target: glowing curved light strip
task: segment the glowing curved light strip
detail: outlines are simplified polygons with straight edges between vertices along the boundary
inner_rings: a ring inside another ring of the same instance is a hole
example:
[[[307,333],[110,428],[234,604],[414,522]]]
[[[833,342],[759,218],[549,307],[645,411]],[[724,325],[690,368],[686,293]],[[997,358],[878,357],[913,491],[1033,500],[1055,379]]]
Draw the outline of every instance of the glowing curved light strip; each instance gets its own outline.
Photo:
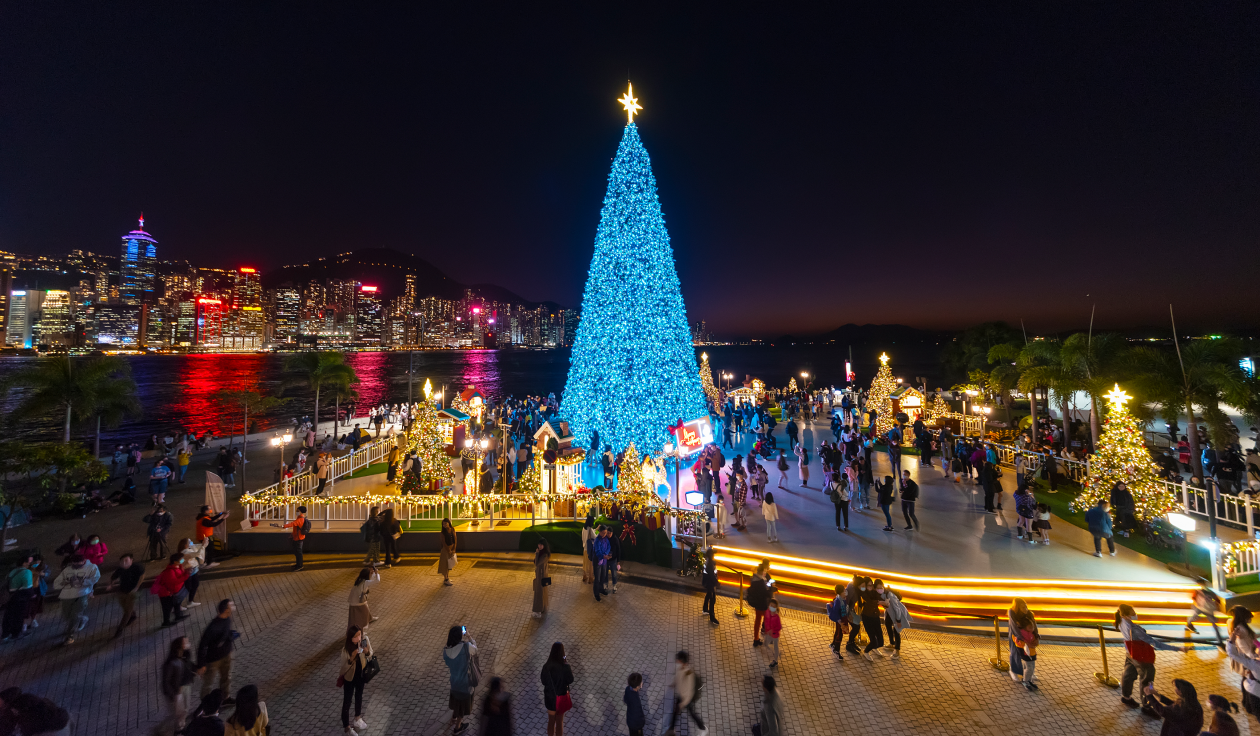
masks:
[[[715,559],[755,566],[760,560],[750,560],[749,557],[779,560],[822,568],[831,568],[837,571],[847,571],[846,579],[855,572],[884,579],[903,579],[923,583],[1006,585],[1029,586],[1027,585],[1090,587],[1106,588],[1192,592],[1199,588],[1193,583],[1170,583],[1090,580],[984,578],[974,577],[945,577],[913,575],[774,554],[714,545],[714,549],[742,556],[737,558],[719,556]],[[810,570],[806,568],[798,568],[810,574],[825,577],[822,570]],[[791,569],[785,566],[777,566],[773,569]]]

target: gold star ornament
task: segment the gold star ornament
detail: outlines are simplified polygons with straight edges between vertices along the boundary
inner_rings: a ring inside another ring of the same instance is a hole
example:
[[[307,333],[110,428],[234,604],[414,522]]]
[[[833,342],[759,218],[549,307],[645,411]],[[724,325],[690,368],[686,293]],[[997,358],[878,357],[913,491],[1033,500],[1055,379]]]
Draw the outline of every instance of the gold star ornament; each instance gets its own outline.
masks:
[[[627,113],[629,123],[633,123],[634,115],[644,108],[637,103],[637,98],[633,97],[632,84],[628,83],[628,91],[623,97],[618,100],[623,106]]]
[[[889,357],[885,353],[878,357],[882,365],[887,365],[888,361],[889,361]]]
[[[1126,402],[1133,397],[1121,390],[1117,383],[1113,390],[1104,395],[1108,400],[1112,407],[1118,409],[1123,409]]]

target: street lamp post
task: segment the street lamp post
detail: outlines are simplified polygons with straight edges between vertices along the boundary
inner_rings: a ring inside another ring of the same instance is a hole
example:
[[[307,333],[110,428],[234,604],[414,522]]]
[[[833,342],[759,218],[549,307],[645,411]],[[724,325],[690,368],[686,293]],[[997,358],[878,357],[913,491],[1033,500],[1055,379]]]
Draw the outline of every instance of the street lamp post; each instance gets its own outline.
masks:
[[[279,461],[278,468],[280,475],[280,482],[284,481],[284,448],[293,438],[293,434],[287,433],[283,435],[276,435],[271,438],[271,444],[279,449]]]

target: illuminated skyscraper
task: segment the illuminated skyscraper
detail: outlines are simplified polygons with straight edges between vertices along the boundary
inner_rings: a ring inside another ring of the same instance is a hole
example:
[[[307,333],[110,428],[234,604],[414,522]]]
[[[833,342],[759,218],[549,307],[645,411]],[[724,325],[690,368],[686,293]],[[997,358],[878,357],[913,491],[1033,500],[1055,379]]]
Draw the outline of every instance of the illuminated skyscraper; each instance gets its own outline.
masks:
[[[139,220],[139,229],[132,231],[122,237],[122,251],[120,265],[120,298],[124,304],[137,304],[151,300],[153,295],[156,269],[156,242],[144,229],[144,218],[142,214]]]

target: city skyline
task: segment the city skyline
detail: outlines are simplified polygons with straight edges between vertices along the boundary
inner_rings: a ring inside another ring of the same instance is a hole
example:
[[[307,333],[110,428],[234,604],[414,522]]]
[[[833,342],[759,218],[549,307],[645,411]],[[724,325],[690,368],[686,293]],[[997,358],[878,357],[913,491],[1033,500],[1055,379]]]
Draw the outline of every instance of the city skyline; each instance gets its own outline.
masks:
[[[713,15],[686,10],[601,8],[585,13],[502,13],[491,24],[463,9],[384,8],[370,15],[337,8],[296,16],[279,8],[186,7],[151,13],[142,5],[71,10],[47,5],[16,10],[0,32],[7,109],[0,117],[0,250],[49,255],[100,248],[138,210],[149,214],[169,259],[225,268],[247,263],[264,271],[372,246],[416,254],[459,283],[494,283],[530,301],[578,306],[610,159],[625,115],[616,100],[629,77],[642,108],[636,119],[654,158],[690,319],[705,319],[719,335],[817,334],[848,322],[952,329],[997,318],[1042,332],[1087,324],[1097,303],[1096,328],[1162,324],[1170,302],[1185,325],[1211,329],[1251,326],[1249,274],[1260,268],[1260,182],[1250,175],[1260,102],[1251,92],[1245,18],[1226,8],[1166,7],[1131,16],[1119,6],[977,9],[926,5],[906,14],[879,7],[852,13],[829,8],[764,18],[735,9]],[[748,298],[797,282],[801,297]],[[821,270],[836,284],[808,278]]]

